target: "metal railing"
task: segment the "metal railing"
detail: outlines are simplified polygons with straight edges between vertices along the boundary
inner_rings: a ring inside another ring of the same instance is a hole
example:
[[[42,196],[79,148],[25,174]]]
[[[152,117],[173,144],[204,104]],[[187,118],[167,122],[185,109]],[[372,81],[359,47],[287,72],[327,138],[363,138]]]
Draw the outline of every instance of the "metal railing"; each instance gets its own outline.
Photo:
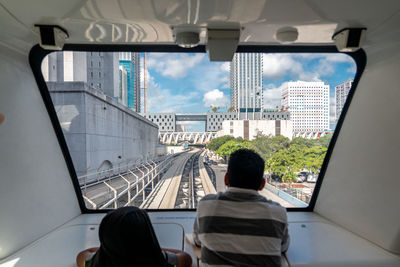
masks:
[[[90,186],[98,184],[105,180],[111,180],[117,177],[122,173],[126,173],[130,170],[144,167],[142,166],[148,163],[134,164],[129,164],[129,163],[121,165],[119,162],[116,167],[84,174],[85,175],[78,176],[78,181],[80,185],[81,189],[85,189]],[[153,162],[158,163],[172,156],[171,155],[167,155],[150,161]]]
[[[144,202],[147,196],[146,188],[153,190],[157,182],[161,179],[162,175],[170,167],[174,156],[170,155],[158,162],[150,161],[142,164],[133,168],[124,168],[122,172],[120,167],[117,173],[112,175],[110,174],[104,178],[100,178],[102,174],[94,175],[97,179],[93,179],[89,185],[86,180],[82,180],[81,188],[83,197],[87,205],[89,204],[93,209],[102,209],[110,207],[117,208],[120,206],[130,206],[135,200],[137,205]],[[98,190],[102,191],[102,195],[108,195],[107,200],[96,203],[96,200],[88,197],[88,190],[94,189]],[[121,186],[121,182],[127,184]],[[112,183],[118,184],[114,186]],[[95,185],[99,185],[96,188]]]

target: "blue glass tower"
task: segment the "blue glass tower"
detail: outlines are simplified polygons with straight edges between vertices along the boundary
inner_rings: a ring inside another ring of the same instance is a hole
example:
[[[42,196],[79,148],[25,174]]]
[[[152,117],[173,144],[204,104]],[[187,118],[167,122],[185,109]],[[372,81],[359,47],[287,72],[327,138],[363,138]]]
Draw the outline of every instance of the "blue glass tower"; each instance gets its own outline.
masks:
[[[120,52],[119,59],[119,65],[124,67],[127,73],[127,106],[137,112],[140,112],[140,57],[140,53],[124,52]]]

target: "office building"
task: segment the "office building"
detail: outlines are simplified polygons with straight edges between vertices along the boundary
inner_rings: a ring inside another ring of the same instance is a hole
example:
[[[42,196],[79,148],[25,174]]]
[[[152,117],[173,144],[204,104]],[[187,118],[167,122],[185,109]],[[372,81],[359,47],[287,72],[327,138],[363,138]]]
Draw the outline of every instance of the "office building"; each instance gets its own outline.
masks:
[[[230,65],[230,83],[231,105],[237,113],[245,113],[245,119],[249,119],[249,114],[261,111],[263,105],[262,101],[263,97],[262,92],[263,80],[262,78],[263,58],[261,53],[236,53]]]
[[[345,103],[349,92],[351,88],[353,81],[353,79],[350,79],[340,84],[335,87],[336,110],[335,116],[336,114],[336,120],[338,120],[340,116]]]
[[[292,120],[225,120],[222,124],[221,130],[217,131],[217,137],[228,135],[232,136],[236,138],[240,137],[246,140],[254,140],[258,133],[259,134],[270,136],[284,136],[292,140],[293,133],[292,135]]]
[[[127,106],[136,112],[140,112],[141,108],[140,93],[140,54],[131,52],[119,52],[119,65],[123,67],[127,73]]]
[[[42,60],[42,71],[45,81],[50,82],[84,82],[93,88],[99,89],[107,95],[114,98],[118,97],[119,93],[118,56],[116,53],[92,52],[80,52],[64,51],[50,54]]]
[[[215,132],[221,130],[224,121],[246,120],[246,114],[242,113],[230,112],[208,112],[204,114],[186,114],[164,113],[145,113],[141,115],[158,125],[160,132],[177,132],[182,131],[181,125],[175,123],[178,121],[198,121],[205,122],[205,132]],[[290,112],[278,112],[270,111],[268,112],[254,112],[254,120],[262,120],[285,121],[290,120]]]
[[[329,85],[324,84],[324,82],[308,82],[298,81],[296,82],[289,82],[284,85],[282,89],[282,106],[290,112],[291,119],[293,123],[293,134],[304,132],[323,132],[329,130]]]

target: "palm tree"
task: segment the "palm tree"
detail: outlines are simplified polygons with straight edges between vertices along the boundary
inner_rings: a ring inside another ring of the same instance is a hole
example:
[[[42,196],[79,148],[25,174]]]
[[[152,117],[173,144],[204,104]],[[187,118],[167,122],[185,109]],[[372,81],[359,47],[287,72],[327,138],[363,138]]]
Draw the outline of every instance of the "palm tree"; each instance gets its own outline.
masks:
[[[217,112],[218,111],[220,107],[216,106],[211,106],[211,110],[214,112]]]

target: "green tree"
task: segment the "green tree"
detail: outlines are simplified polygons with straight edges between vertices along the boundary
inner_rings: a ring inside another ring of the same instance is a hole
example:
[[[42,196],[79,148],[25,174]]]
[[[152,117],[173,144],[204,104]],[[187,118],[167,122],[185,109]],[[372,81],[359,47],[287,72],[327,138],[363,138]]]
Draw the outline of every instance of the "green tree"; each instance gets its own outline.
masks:
[[[235,140],[231,140],[227,142],[220,146],[216,152],[219,156],[225,158],[225,159],[229,158],[230,154],[240,149],[245,149],[243,148],[251,149],[252,146],[250,142],[246,140],[242,142],[239,142]]]
[[[283,136],[278,136],[274,137],[270,135],[268,136],[264,135],[259,132],[255,137],[255,138],[252,142],[255,151],[262,156],[262,158],[266,161],[275,153],[280,150],[288,147],[290,143],[289,139]]]
[[[326,154],[327,148],[320,146],[312,146],[314,147],[304,149],[304,167],[313,173],[319,173],[324,159]]]
[[[302,147],[311,147],[315,144],[314,143],[312,140],[300,137],[296,137],[295,139],[294,137],[290,143],[290,145],[296,145]]]
[[[282,177],[282,181],[286,183],[291,183],[296,181],[297,174],[296,174],[292,171],[291,170],[287,170]]]
[[[220,108],[221,107],[216,106],[212,106],[210,107],[213,112],[217,112]]]
[[[225,136],[224,136],[212,139],[210,143],[207,146],[207,148],[213,151],[216,151],[220,146],[229,141],[234,139],[234,137],[227,135]]]

